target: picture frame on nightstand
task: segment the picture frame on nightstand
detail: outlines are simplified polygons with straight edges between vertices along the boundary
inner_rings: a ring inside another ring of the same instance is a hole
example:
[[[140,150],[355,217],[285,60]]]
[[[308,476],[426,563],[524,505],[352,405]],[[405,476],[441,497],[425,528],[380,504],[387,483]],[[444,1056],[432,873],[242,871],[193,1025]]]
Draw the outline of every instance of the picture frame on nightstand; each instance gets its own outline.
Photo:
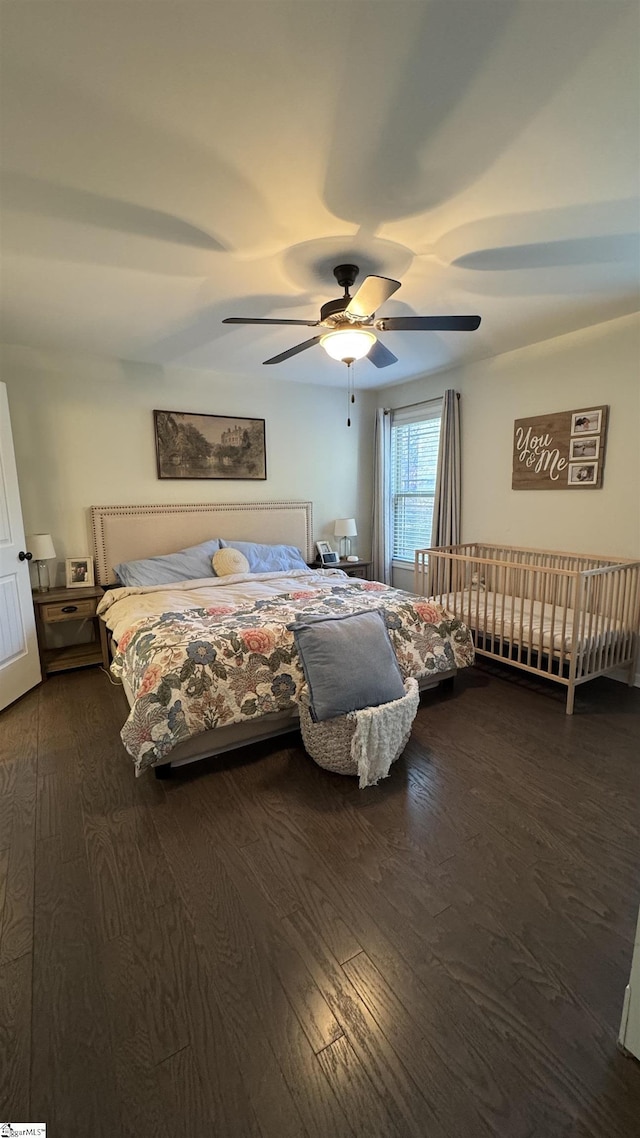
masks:
[[[328,542],[320,540],[316,542],[316,546],[318,557],[322,565],[337,565],[340,559],[338,554],[332,550]]]
[[[65,563],[66,573],[66,588],[80,588],[94,585],[94,564],[93,557],[89,556],[82,556],[84,557],[71,558],[66,559]]]

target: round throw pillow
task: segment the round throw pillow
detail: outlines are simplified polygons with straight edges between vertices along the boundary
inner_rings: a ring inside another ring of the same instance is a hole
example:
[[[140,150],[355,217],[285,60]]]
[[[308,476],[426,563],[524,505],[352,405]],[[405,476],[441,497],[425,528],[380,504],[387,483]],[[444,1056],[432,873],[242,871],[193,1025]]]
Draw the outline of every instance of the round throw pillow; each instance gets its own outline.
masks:
[[[240,551],[229,547],[225,547],[217,551],[213,556],[212,561],[212,565],[214,572],[217,576],[224,576],[239,573],[247,573],[249,570],[249,563],[245,555]]]

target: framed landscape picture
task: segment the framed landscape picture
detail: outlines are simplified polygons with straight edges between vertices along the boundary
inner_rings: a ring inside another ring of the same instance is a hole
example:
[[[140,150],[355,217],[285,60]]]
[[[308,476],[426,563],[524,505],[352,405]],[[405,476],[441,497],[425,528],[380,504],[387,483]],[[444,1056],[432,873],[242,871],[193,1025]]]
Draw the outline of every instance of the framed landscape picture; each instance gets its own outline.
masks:
[[[211,479],[266,480],[265,420],[250,418],[154,410],[154,421],[158,479]]]

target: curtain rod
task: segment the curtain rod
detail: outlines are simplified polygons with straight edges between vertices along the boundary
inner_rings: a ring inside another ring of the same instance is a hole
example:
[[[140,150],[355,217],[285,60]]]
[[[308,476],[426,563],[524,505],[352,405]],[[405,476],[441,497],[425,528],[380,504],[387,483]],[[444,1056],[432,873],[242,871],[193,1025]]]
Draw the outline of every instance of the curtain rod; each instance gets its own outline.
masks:
[[[407,405],[391,408],[383,408],[384,415],[387,415],[397,410],[410,409],[414,407],[421,406],[425,403],[434,402],[440,397],[436,397],[431,400],[423,400]],[[460,393],[456,391],[456,396],[459,401],[460,398]]]

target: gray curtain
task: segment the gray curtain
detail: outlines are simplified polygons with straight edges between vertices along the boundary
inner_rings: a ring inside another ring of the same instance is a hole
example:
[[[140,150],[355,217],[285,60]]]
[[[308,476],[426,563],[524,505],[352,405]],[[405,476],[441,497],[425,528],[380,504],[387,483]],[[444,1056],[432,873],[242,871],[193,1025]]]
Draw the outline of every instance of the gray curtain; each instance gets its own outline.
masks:
[[[390,493],[391,479],[391,414],[382,408],[377,408],[374,435],[374,468],[372,542],[373,577],[377,582],[391,583],[391,497]]]
[[[438,459],[431,541],[432,547],[460,543],[461,525],[461,452],[459,396],[452,388],[444,393],[442,411],[440,441]]]

